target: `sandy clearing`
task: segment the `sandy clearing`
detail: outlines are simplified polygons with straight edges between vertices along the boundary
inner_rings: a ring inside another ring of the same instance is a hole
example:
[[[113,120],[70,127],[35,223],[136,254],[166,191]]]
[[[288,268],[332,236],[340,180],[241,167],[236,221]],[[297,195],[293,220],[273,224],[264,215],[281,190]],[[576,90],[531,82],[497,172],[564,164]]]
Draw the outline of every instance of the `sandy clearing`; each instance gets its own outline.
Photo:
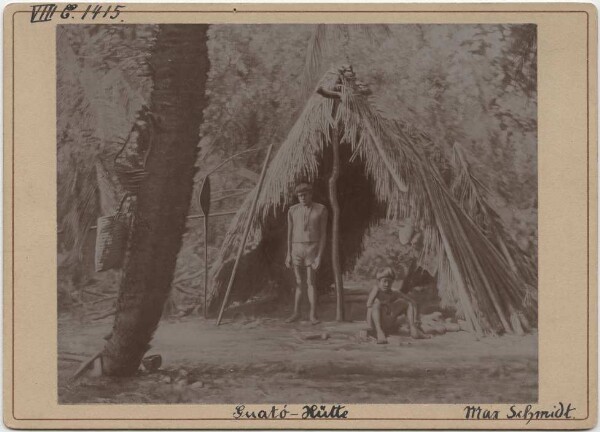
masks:
[[[212,321],[190,318],[182,320],[161,322],[149,353],[163,355],[162,372],[123,379],[84,379],[69,385],[66,380],[78,363],[59,361],[59,400],[64,403],[239,403],[319,402],[406,403],[522,403],[537,401],[537,334],[478,339],[466,332],[450,333],[419,341],[393,335],[385,346],[359,340],[356,336],[365,323],[342,323],[328,322],[313,326],[306,322],[285,325],[280,319],[266,318],[225,322],[219,328]],[[67,320],[59,325],[59,353],[91,354],[103,346],[103,338],[110,330],[112,320],[84,325]],[[165,381],[165,375],[173,376],[181,369],[185,369],[193,381],[200,381],[202,385],[179,387]],[[302,341],[302,334],[328,332],[329,340]]]

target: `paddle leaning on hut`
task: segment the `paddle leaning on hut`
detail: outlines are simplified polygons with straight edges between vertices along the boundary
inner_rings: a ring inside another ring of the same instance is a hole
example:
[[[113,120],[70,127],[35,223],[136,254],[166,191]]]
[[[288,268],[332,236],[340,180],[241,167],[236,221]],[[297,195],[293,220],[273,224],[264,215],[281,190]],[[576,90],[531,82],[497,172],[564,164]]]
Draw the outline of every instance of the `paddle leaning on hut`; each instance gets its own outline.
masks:
[[[282,294],[288,294],[294,283],[284,265],[286,253],[286,214],[294,199],[294,186],[304,178],[313,184],[315,200],[329,203],[331,219],[326,252],[317,277],[317,285],[324,289],[334,284],[336,289],[338,321],[343,319],[343,290],[342,271],[351,270],[362,249],[363,239],[369,227],[382,219],[409,220],[421,229],[422,241],[417,264],[432,267],[442,305],[453,307],[471,331],[481,335],[511,333],[524,334],[537,324],[537,279],[535,270],[507,232],[488,201],[485,188],[472,175],[465,157],[455,144],[453,161],[447,158],[442,147],[432,141],[427,135],[399,120],[385,118],[371,106],[369,89],[358,80],[351,66],[344,66],[326,73],[268,167],[263,185],[256,198],[256,210],[252,211],[254,194],[250,194],[232,222],[212,271],[209,294],[209,313],[214,313],[221,304],[246,223],[251,225],[248,243],[240,255],[238,276],[232,288],[230,301],[245,301],[268,287]]]

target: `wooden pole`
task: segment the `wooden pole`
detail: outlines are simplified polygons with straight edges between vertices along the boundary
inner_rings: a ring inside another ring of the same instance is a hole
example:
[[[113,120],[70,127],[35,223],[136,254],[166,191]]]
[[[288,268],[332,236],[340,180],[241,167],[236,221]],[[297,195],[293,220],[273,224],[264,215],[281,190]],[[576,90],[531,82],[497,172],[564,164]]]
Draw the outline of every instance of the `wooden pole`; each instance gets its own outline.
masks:
[[[77,379],[77,378],[83,374],[98,358],[101,358],[102,350],[100,350],[90,357],[90,358],[83,362],[70,379],[73,380]]]
[[[224,212],[214,213],[209,216],[213,217],[217,217],[231,215],[235,215],[238,211],[236,210],[234,211],[228,211]],[[202,219],[206,217],[202,214],[197,214],[193,215],[187,216],[187,220]],[[97,225],[94,225],[89,228],[89,230],[93,230],[97,229]]]
[[[245,247],[245,245],[250,229],[257,203],[264,180],[268,163],[273,145],[271,144],[268,149],[262,169],[260,177],[252,203],[248,217],[234,265],[223,301],[219,313],[216,324],[220,325],[224,311],[226,305],[235,279],[238,266]]]
[[[199,202],[201,210],[204,216],[204,255],[205,267],[204,284],[203,307],[203,315],[206,320],[207,316],[207,303],[208,281],[208,222],[210,213],[211,197],[211,189],[210,178],[207,174],[205,177],[201,187]]]
[[[215,213],[213,213],[209,216],[213,217],[217,217],[236,214],[239,210],[232,210],[234,211],[230,211]],[[197,214],[188,216],[187,215],[187,219],[191,220],[196,219],[200,219],[205,218],[205,215],[201,214]]]
[[[332,229],[331,246],[332,268],[336,293],[336,321],[340,322],[344,320],[343,282],[340,255],[340,208],[337,195],[337,183],[340,171],[339,140],[339,131],[336,124],[331,131],[332,163],[332,168],[328,184],[329,199],[332,210]],[[317,89],[317,93],[326,98],[333,100],[332,116],[335,120],[341,97],[341,93],[331,89],[321,86]],[[335,88],[335,82],[328,83]]]
[[[329,198],[332,209],[332,244],[331,248],[332,258],[332,265],[336,294],[336,321],[340,322],[344,320],[343,282],[340,255],[340,209],[337,194],[337,182],[339,177],[340,169],[339,142],[339,132],[336,126],[331,130],[331,138],[333,161],[331,174],[329,180]],[[334,117],[338,102],[334,101]]]
[[[209,215],[207,214],[204,219],[204,259],[205,263],[204,286],[203,311],[203,315],[206,320],[207,316],[207,308],[208,278],[208,223]]]

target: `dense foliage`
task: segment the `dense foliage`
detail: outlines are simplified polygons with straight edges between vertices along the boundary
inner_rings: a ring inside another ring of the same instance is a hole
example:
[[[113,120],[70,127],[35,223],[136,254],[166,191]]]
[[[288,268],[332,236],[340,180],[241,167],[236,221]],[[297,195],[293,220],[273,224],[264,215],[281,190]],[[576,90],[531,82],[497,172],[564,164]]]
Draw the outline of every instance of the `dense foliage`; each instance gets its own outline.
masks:
[[[95,274],[93,268],[95,232],[92,228],[100,214],[95,165],[98,157],[112,155],[119,149],[118,141],[127,136],[138,110],[147,102],[152,83],[148,75],[147,60],[156,32],[156,26],[121,25],[117,26],[82,25],[78,26],[58,26],[57,31],[57,168],[58,284],[59,306],[73,302],[80,303],[87,285],[93,285],[93,292],[101,288],[111,292],[116,291],[118,272],[110,271],[104,274]],[[94,286],[100,280],[100,287]]]
[[[206,172],[237,152],[282,142],[304,105],[310,85],[307,63],[315,76],[332,64],[351,63],[360,79],[368,84],[373,92],[371,99],[385,117],[399,119],[426,132],[446,149],[449,159],[453,143],[460,143],[478,179],[490,189],[493,204],[520,247],[535,257],[537,252],[537,149],[536,28],[530,25],[392,25],[385,28],[352,26],[258,25],[212,25],[209,34],[210,69],[207,94],[210,98],[199,140],[201,151],[198,163],[197,187]],[[59,288],[69,299],[91,282],[95,289],[115,290],[118,273],[94,274],[90,268],[89,250],[84,247],[99,211],[96,197],[94,165],[97,156],[113,154],[118,148],[117,141],[128,133],[137,111],[146,102],[152,83],[148,80],[146,60],[156,29],[150,26],[69,26],[59,29],[57,38],[58,102],[57,138],[58,166]],[[265,152],[245,153],[212,175],[213,213],[237,209],[254,182]],[[203,238],[201,219],[190,220],[179,259],[175,296],[176,303],[187,303],[200,294]],[[407,250],[398,244],[393,225],[374,229],[366,242],[367,250],[354,269],[357,275],[369,278],[374,267],[385,262],[402,262]],[[211,257],[222,241],[230,216],[212,219],[209,241]],[[193,203],[191,214],[199,213],[198,205]]]

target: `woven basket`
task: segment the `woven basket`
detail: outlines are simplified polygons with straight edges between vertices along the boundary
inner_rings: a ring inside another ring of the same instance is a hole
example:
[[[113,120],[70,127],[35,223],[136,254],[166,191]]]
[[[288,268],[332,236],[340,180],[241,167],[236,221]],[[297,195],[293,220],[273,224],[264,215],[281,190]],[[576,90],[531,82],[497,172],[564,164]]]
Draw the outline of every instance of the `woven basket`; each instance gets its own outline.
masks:
[[[122,214],[118,215],[103,216],[97,219],[97,228],[95,252],[95,268],[96,272],[105,271],[111,269],[117,269],[121,267],[125,253],[128,235],[128,227],[127,220],[129,219]]]

